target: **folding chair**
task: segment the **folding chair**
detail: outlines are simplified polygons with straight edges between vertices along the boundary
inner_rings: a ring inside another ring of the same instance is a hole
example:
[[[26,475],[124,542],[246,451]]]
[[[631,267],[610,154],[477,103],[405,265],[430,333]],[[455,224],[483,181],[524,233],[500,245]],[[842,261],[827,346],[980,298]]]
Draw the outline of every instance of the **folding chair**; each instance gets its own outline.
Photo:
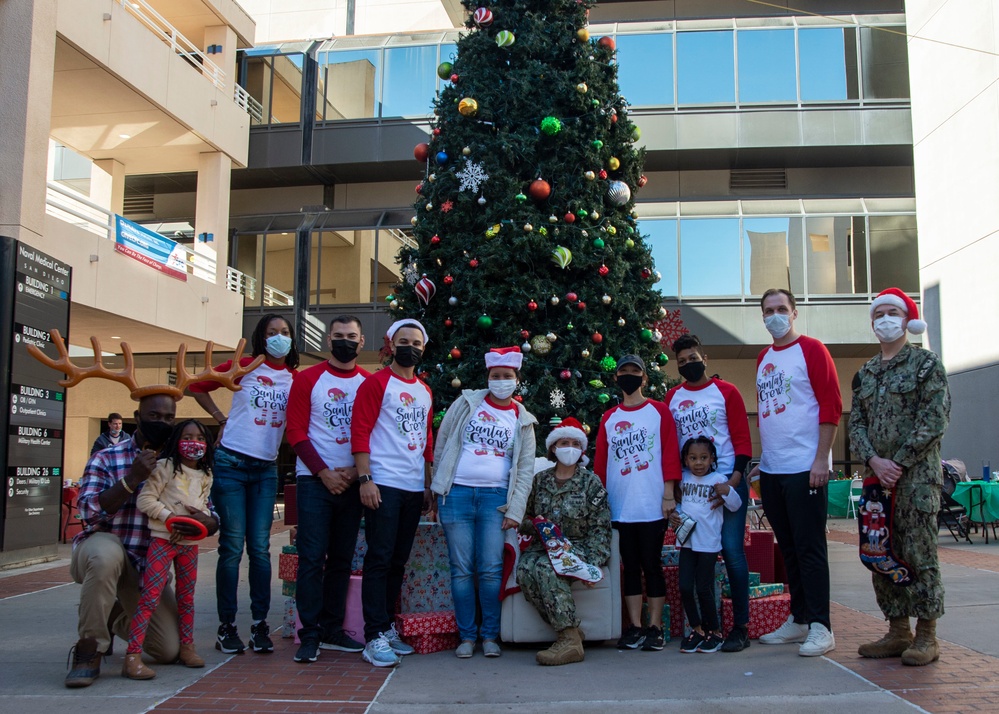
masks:
[[[859,501],[862,495],[863,487],[863,480],[859,478],[855,478],[851,480],[849,491],[849,498],[847,512],[847,517],[856,519],[858,516],[858,511]]]
[[[963,539],[971,544],[968,514],[962,505],[953,499],[952,495],[958,481],[967,480],[963,463],[943,461],[943,483],[941,495],[941,506],[938,515],[938,527],[945,526],[957,543]]]

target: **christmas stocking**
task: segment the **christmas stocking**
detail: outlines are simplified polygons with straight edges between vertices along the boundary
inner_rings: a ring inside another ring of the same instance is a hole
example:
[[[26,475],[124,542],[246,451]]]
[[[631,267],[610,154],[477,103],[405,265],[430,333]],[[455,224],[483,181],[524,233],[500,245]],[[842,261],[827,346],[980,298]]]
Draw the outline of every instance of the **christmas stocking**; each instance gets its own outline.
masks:
[[[544,545],[553,568],[558,575],[565,577],[577,579],[592,583],[598,582],[602,579],[603,575],[599,567],[582,561],[573,551],[573,547],[570,541],[563,536],[559,527],[542,516],[537,516],[533,520]]]
[[[860,544],[860,559],[868,569],[890,579],[894,584],[903,586],[911,584],[913,580],[910,567],[895,556],[892,547],[892,520],[894,492],[885,490],[876,476],[869,476],[863,482],[863,489],[858,505]]]

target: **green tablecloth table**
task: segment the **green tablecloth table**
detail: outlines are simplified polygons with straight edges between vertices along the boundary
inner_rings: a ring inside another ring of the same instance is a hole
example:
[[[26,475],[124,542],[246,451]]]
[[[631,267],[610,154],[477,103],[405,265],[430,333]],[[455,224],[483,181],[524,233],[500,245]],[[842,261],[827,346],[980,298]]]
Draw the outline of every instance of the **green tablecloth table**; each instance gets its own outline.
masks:
[[[828,516],[840,518],[845,518],[850,515],[849,511],[850,491],[851,480],[846,479],[844,480],[833,480],[828,483],[827,488],[828,495],[827,512]]]
[[[986,482],[978,480],[957,483],[952,498],[963,506],[970,520],[977,523],[991,523],[999,521],[999,482]],[[974,499],[974,508],[971,507]]]

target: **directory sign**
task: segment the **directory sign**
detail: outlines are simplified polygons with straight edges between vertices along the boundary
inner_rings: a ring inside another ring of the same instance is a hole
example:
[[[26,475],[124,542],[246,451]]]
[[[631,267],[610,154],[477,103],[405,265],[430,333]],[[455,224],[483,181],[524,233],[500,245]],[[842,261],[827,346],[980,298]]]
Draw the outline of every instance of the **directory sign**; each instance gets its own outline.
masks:
[[[0,391],[6,398],[6,408],[0,420],[0,429],[5,437],[0,444],[0,462],[4,469],[2,521],[2,549],[6,551],[52,544],[58,541],[62,516],[63,448],[66,390],[57,383],[64,375],[41,364],[27,353],[27,345],[34,344],[54,359],[59,359],[49,332],[57,328],[65,337],[68,333],[71,275],[71,267],[19,241],[0,236],[0,274],[3,280],[0,297]]]

